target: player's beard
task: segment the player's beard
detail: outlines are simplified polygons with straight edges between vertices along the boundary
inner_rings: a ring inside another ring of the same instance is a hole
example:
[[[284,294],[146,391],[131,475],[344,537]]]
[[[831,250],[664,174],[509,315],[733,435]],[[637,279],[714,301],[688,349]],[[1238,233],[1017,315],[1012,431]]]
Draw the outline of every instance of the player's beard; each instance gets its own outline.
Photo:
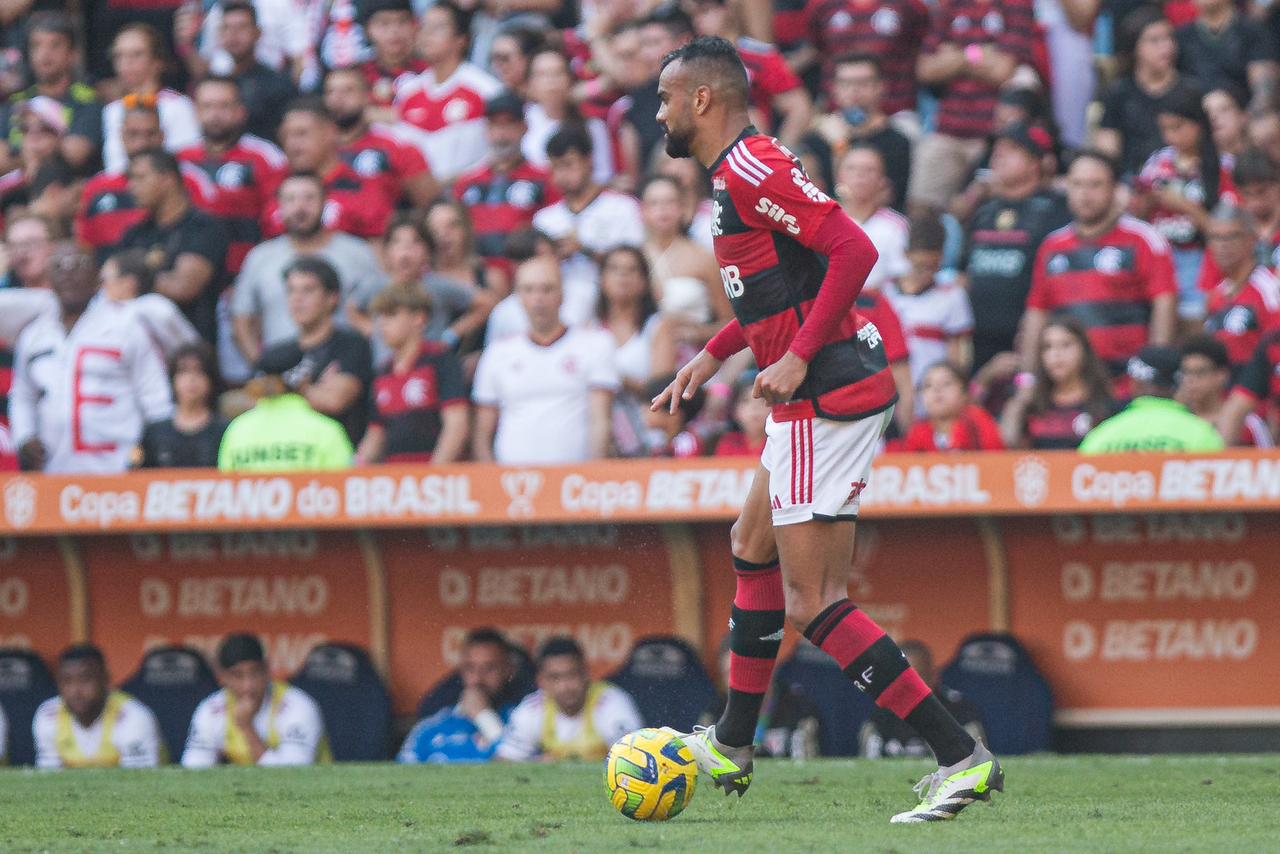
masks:
[[[687,158],[692,156],[691,146],[692,138],[692,133],[679,133],[669,128],[666,135],[665,150],[669,156],[675,158]]]

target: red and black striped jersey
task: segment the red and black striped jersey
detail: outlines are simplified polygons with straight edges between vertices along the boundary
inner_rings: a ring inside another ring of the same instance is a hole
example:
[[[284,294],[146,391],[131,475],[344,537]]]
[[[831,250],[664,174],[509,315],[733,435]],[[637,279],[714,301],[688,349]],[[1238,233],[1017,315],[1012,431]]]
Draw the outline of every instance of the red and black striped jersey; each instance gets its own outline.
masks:
[[[932,21],[923,46],[924,53],[933,53],[945,42],[964,48],[971,46],[991,46],[1011,55],[1021,64],[1036,66],[1037,43],[1041,38],[1035,19],[1033,0],[942,0],[933,10]],[[940,133],[962,138],[985,138],[993,132],[994,113],[999,93],[998,88],[973,76],[961,75],[947,82],[939,106],[937,129]]]
[[[460,365],[456,356],[442,345],[434,342],[423,342],[418,358],[408,371],[400,373],[393,369],[375,378],[370,389],[370,426],[386,431],[385,462],[429,462],[443,428],[442,410],[448,407],[467,404],[467,392]]]
[[[340,162],[323,178],[327,196],[324,212],[324,223],[326,227],[364,238],[382,238],[394,210],[372,180],[363,178],[345,163]],[[272,198],[264,219],[264,238],[273,238],[285,233],[277,199]]]
[[[773,38],[779,50],[786,55],[804,45],[807,41],[808,29],[805,0],[772,0],[773,20]]]
[[[478,251],[485,258],[504,258],[506,241],[512,233],[532,227],[533,216],[539,210],[560,200],[560,196],[551,183],[549,172],[522,160],[520,166],[501,175],[488,165],[459,178],[454,186],[455,197],[471,211]]]
[[[189,164],[204,173],[213,188],[213,196],[197,203],[197,207],[218,218],[225,224],[231,240],[227,264],[228,273],[238,273],[249,250],[262,241],[262,225],[264,214],[274,198],[279,184],[287,170],[287,161],[282,151],[267,140],[245,133],[227,152],[215,154],[203,143],[185,149],[176,156],[181,162]]]
[[[855,312],[872,322],[880,332],[887,360],[891,365],[908,360],[909,352],[901,321],[896,311],[888,299],[880,290],[862,290],[855,303]]]
[[[1237,369],[1251,359],[1263,334],[1280,325],[1280,281],[1267,267],[1257,266],[1242,289],[1233,295],[1233,284],[1225,280],[1208,294],[1207,316],[1205,320],[1205,330],[1215,336],[1227,349],[1233,369]]]
[[[403,182],[407,179],[416,178],[431,171],[425,157],[417,147],[399,139],[389,129],[372,126],[361,137],[341,147],[340,152],[341,159],[359,176],[373,185],[384,197],[388,205],[393,209],[399,206],[404,197]]]
[[[711,167],[713,209],[712,234],[722,282],[747,342],[762,369],[775,363],[787,352],[813,308],[827,271],[828,259],[814,248],[819,229],[838,205],[813,184],[796,158],[778,142],[749,126]],[[776,421],[815,416],[837,420],[853,420],[887,408],[897,397],[879,329],[854,311],[840,321],[838,332],[813,356],[805,379],[792,402],[773,407]]]
[[[928,9],[921,0],[811,0],[806,10],[810,39],[819,52],[823,65],[823,88],[829,91],[832,83],[835,61],[850,54],[870,54],[881,62],[884,88],[881,105],[887,115],[916,108],[917,94],[915,66],[929,23]]]
[[[771,118],[773,97],[801,88],[803,83],[787,64],[783,56],[774,45],[741,36],[735,44],[748,75],[751,105],[763,116]]]
[[[1049,313],[1059,313],[1076,318],[1084,327],[1096,352],[1118,376],[1128,361],[1147,343],[1153,300],[1164,295],[1177,294],[1171,246],[1151,225],[1129,216],[1122,216],[1111,230],[1096,238],[1083,238],[1072,224],[1051,233],[1041,245],[1035,263],[1027,306]]]
[[[147,211],[140,207],[129,191],[127,174],[104,171],[91,178],[85,185],[75,219],[75,232],[78,240],[100,252],[114,248],[129,230],[147,219]],[[203,172],[188,163],[181,165],[185,185],[192,202],[197,208],[204,209],[215,193],[214,185]]]

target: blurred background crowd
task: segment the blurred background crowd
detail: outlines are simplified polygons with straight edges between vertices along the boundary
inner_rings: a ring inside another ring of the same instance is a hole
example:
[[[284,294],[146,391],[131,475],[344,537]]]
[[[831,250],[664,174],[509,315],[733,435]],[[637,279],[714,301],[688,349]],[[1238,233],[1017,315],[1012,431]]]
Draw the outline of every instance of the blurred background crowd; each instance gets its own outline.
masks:
[[[487,460],[516,464],[569,463],[604,457],[759,455],[768,407],[752,397],[750,353],[730,359],[712,385],[673,414],[649,413],[647,402],[732,314],[713,252],[708,178],[694,161],[668,158],[655,117],[661,58],[699,35],[735,41],[751,78],[753,122],[791,148],[816,183],[870,234],[880,256],[856,308],[879,326],[901,396],[887,447],[905,451],[1072,447],[1127,406],[1129,420],[1093,443],[1098,450],[1272,445],[1280,359],[1280,254],[1280,14],[1269,2],[1086,0],[579,0],[195,0],[84,0],[73,9],[45,0],[14,0],[0,8],[1,391],[7,400],[0,466],[31,471],[109,473],[139,466],[218,466],[228,470],[334,468],[385,462]]]

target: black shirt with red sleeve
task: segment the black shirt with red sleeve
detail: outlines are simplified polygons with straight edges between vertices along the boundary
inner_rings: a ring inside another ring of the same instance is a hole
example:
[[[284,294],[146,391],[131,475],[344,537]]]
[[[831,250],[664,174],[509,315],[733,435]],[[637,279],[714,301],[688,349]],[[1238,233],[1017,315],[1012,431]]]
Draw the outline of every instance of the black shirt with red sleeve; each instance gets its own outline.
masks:
[[[206,175],[213,188],[212,198],[194,201],[199,208],[221,220],[228,230],[231,241],[226,270],[233,275],[238,273],[249,250],[262,241],[262,223],[265,212],[274,199],[278,187],[287,169],[286,157],[273,143],[245,133],[226,152],[215,154],[203,142],[178,153],[178,159],[198,169]]]
[[[375,180],[363,177],[345,163],[340,162],[324,178],[326,201],[323,220],[326,227],[363,238],[380,238],[384,235],[394,209],[387,201],[381,187]],[[285,233],[277,199],[271,199],[264,221],[264,238],[273,238]]]
[[[524,161],[514,169],[501,175],[488,165],[460,177],[454,184],[454,195],[471,211],[478,252],[486,258],[500,258],[504,256],[506,241],[511,234],[531,227],[534,214],[542,208],[560,201],[559,194],[550,182],[549,172]]]
[[[77,239],[97,252],[101,260],[115,250],[127,232],[147,218],[147,211],[140,207],[129,189],[127,175],[104,171],[90,178],[84,186],[74,225]],[[201,171],[190,165],[182,165],[184,183],[192,202],[197,208],[204,209],[215,192],[213,184]]]
[[[386,432],[385,463],[430,461],[443,427],[442,411],[451,406],[466,404],[468,397],[459,361],[449,349],[435,342],[424,342],[417,360],[409,371],[398,374],[394,369],[375,378],[370,391],[370,426]]]
[[[933,11],[932,22],[922,50],[931,54],[944,43],[951,43],[963,50],[970,46],[991,46],[1013,56],[1019,64],[1035,65],[1036,42],[1040,37],[1034,14],[1034,0],[941,0]],[[998,88],[973,76],[961,75],[947,82],[939,106],[937,129],[939,133],[966,139],[986,139],[993,131],[994,113],[999,93]]]
[[[1095,418],[1086,404],[1072,405],[1053,405],[1040,412],[1027,412],[1025,430],[1031,450],[1073,450],[1078,447],[1087,433],[1100,422],[1118,413],[1122,407],[1112,401],[1103,417]]]
[[[929,23],[928,9],[921,0],[811,0],[805,11],[811,41],[822,58],[823,88],[830,91],[836,60],[854,54],[870,54],[881,62],[884,88],[881,106],[886,115],[916,108],[917,90],[915,66]]]
[[[392,209],[399,207],[404,199],[403,184],[405,180],[418,177],[429,172],[429,166],[424,156],[416,147],[403,142],[386,130],[371,126],[361,137],[341,147],[340,154],[343,161],[362,179],[373,185]]]
[[[712,234],[722,281],[747,345],[762,368],[774,364],[791,349],[808,361],[808,371],[791,402],[773,407],[774,420],[794,420],[814,416],[835,420],[856,420],[888,408],[898,399],[880,333],[874,324],[851,309],[871,264],[849,270],[849,258],[843,255],[837,268],[834,253],[858,249],[857,265],[873,263],[877,254],[857,225],[847,218],[832,240],[833,215],[844,216],[835,203],[812,183],[797,159],[778,142],[749,126],[711,167],[713,211]],[[836,275],[861,275],[861,280],[833,282],[832,296],[848,296],[839,313],[829,313],[834,303],[821,305],[829,266]],[[811,335],[818,329],[831,332],[815,339]]]

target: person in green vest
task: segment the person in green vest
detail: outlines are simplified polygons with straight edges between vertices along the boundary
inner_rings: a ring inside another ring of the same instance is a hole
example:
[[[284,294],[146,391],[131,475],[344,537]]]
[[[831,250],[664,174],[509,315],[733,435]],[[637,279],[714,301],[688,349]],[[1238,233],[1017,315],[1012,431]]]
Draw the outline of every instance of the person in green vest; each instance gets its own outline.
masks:
[[[255,376],[245,388],[257,402],[253,408],[237,417],[228,426],[219,449],[218,469],[225,472],[272,472],[338,470],[352,467],[354,450],[346,431],[339,422],[315,411],[300,392],[307,381],[310,368],[304,364],[305,356],[297,345],[270,348],[259,363]]]
[[[1121,412],[1101,423],[1086,435],[1079,448],[1081,454],[1097,454],[1135,452],[1202,453],[1221,451],[1225,447],[1222,438],[1209,422],[1193,414],[1187,407],[1173,399],[1179,379],[1180,355],[1176,349],[1149,345],[1128,361],[1127,373],[1133,384],[1134,400]]]

